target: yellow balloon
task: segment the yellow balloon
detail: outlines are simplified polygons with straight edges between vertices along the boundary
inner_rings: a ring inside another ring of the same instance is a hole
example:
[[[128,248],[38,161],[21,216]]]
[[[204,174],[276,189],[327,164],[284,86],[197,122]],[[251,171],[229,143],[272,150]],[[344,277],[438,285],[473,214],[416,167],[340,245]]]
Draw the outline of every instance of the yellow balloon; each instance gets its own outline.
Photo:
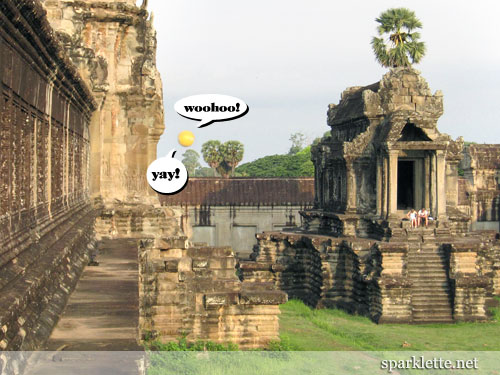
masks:
[[[185,147],[189,147],[190,146],[194,143],[194,139],[195,139],[194,135],[191,131],[187,131],[187,130],[180,133],[179,132],[178,138],[179,144]]]

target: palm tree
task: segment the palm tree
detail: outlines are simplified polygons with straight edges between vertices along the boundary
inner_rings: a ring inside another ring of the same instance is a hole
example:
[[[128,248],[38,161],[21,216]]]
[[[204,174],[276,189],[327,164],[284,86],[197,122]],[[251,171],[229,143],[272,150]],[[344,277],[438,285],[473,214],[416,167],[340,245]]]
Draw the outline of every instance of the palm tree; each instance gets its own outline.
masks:
[[[376,21],[380,24],[377,29],[379,35],[389,34],[387,41],[382,37],[373,37],[371,44],[377,60],[383,67],[409,67],[413,63],[418,63],[425,54],[426,48],[424,42],[420,42],[420,33],[413,30],[422,28],[422,24],[416,17],[414,12],[406,8],[392,8],[382,13]]]
[[[221,142],[215,140],[206,141],[202,146],[201,152],[206,163],[215,171],[219,166],[223,160],[223,156],[220,151]]]
[[[221,149],[224,159],[225,163],[231,168],[231,175],[234,176],[234,171],[236,167],[243,158],[244,151],[244,147],[242,143],[238,141],[227,141],[222,145]]]

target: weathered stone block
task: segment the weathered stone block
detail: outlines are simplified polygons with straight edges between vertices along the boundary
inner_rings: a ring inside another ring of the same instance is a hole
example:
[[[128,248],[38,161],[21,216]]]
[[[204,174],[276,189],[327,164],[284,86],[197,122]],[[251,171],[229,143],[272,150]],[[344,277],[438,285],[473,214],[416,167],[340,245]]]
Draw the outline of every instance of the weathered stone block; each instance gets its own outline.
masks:
[[[205,308],[209,309],[216,308],[223,306],[235,305],[239,303],[239,297],[238,293],[208,293],[204,295],[204,302]]]

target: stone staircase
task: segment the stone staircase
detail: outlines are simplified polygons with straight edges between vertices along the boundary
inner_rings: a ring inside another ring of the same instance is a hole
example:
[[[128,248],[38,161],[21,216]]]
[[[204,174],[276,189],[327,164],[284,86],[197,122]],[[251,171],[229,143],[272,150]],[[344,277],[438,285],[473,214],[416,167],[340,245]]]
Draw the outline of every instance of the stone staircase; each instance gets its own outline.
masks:
[[[408,251],[408,276],[412,283],[411,290],[411,300],[413,316],[412,319],[413,323],[449,323],[453,322],[452,308],[450,294],[450,289],[445,262],[445,256],[436,240],[439,234],[436,234],[436,230],[431,228],[418,228],[408,230],[409,253]]]

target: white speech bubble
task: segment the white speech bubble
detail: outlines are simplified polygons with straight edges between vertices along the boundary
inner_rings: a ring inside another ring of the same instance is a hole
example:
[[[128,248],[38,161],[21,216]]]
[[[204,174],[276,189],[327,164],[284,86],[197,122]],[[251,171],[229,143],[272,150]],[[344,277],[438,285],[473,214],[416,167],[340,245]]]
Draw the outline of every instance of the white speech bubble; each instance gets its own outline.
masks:
[[[184,98],[176,102],[174,106],[175,111],[180,115],[189,119],[201,121],[199,128],[205,127],[215,122],[229,121],[243,116],[248,113],[249,107],[243,100],[231,96],[215,94],[206,94],[204,95],[195,95]]]
[[[147,180],[152,189],[163,194],[174,194],[181,191],[186,185],[188,181],[188,173],[186,168],[182,163],[182,162],[174,158],[176,152],[175,150],[171,150],[166,157],[159,158],[150,164],[147,171]]]

